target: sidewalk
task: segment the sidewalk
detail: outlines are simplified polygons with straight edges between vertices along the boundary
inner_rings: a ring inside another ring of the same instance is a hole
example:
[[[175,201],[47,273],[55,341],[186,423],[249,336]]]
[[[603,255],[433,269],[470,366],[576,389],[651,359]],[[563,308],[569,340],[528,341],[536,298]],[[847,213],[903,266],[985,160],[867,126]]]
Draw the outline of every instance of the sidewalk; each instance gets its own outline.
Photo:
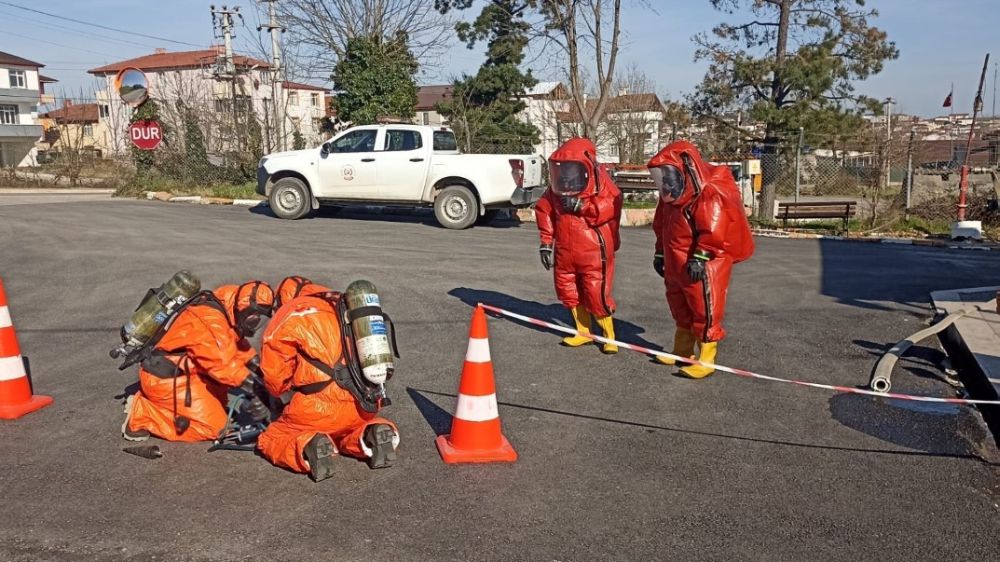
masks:
[[[0,195],[112,195],[115,189],[95,188],[24,188],[4,187],[0,186]]]
[[[945,315],[963,309],[975,308],[940,335],[940,340],[959,371],[963,383],[975,399],[1000,400],[1000,316],[997,312],[997,292],[1000,286],[994,286],[931,292],[931,298],[936,309]],[[996,441],[1000,446],[1000,406],[982,406],[980,410]]]

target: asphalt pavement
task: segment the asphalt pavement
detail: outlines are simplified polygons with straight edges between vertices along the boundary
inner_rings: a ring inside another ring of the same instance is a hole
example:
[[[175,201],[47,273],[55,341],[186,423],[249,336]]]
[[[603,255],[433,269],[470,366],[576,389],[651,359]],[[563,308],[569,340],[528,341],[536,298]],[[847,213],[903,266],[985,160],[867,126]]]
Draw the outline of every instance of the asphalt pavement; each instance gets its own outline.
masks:
[[[0,560],[831,560],[995,560],[1000,527],[1000,469],[980,459],[991,440],[975,410],[846,395],[719,374],[702,381],[685,380],[635,352],[604,357],[596,348],[562,349],[558,336],[499,318],[489,323],[504,432],[521,456],[515,464],[451,466],[442,463],[432,441],[449,427],[474,302],[485,302],[542,319],[569,322],[538,259],[535,226],[506,224],[457,232],[438,228],[430,216],[368,216],[327,213],[300,222],[278,221],[260,209],[118,201],[0,206],[0,269],[23,352],[30,357],[36,391],[54,396],[54,405],[0,427]],[[397,466],[378,472],[345,457],[336,477],[318,484],[271,465],[253,453],[206,452],[207,444],[159,443],[165,457],[152,461],[121,453],[122,394],[136,379],[135,369],[120,373],[107,353],[118,342],[118,330],[145,292],[183,267],[196,272],[206,286],[299,274],[339,288],[360,277],[375,282],[399,330],[402,359],[389,387],[394,403],[383,412],[400,425],[403,441]],[[719,363],[779,376],[843,385],[864,385],[879,351],[919,329],[930,315],[930,290],[996,284],[1000,254],[813,240],[758,239],[755,258],[736,267]],[[649,229],[625,229],[617,266],[618,334],[625,341],[663,346],[673,338],[661,282],[651,268],[653,236]],[[898,366],[893,391],[953,397],[938,367],[942,352],[927,344]]]

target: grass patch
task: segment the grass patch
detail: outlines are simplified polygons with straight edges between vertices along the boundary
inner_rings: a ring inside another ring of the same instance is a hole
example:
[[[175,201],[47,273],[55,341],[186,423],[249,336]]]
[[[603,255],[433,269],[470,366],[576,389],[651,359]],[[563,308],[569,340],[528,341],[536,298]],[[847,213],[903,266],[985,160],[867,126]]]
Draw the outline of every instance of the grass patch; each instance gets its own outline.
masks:
[[[657,201],[629,200],[623,200],[623,209],[655,209],[657,205]]]

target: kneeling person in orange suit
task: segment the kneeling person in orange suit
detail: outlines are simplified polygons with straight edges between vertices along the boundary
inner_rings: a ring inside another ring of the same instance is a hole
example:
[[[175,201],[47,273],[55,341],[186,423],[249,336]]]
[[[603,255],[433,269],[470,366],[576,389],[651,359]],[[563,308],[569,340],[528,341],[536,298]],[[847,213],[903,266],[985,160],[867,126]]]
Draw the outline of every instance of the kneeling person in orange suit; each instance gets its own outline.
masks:
[[[391,467],[400,438],[395,424],[377,415],[382,406],[387,404],[383,383],[386,377],[369,377],[360,364],[351,325],[358,317],[375,318],[382,336],[387,334],[377,294],[366,295],[366,306],[348,309],[345,295],[330,292],[297,297],[285,303],[275,315],[264,333],[261,350],[261,367],[264,385],[272,396],[279,396],[291,390],[292,397],[280,416],[259,437],[257,445],[261,453],[276,465],[309,474],[315,482],[333,476],[335,455],[342,454],[366,460],[371,468]]]
[[[265,282],[253,281],[239,286],[229,285],[197,294],[182,308],[156,342],[150,342],[150,353],[142,360],[139,376],[140,391],[129,398],[122,430],[126,439],[136,441],[146,440],[151,434],[166,440],[190,442],[212,440],[226,427],[228,419],[227,406],[229,389],[242,388],[252,396],[252,373],[256,363],[256,353],[246,338],[254,334],[264,316],[270,316],[273,298],[271,288]],[[259,421],[267,418],[267,409],[258,397],[244,402],[244,412]]]

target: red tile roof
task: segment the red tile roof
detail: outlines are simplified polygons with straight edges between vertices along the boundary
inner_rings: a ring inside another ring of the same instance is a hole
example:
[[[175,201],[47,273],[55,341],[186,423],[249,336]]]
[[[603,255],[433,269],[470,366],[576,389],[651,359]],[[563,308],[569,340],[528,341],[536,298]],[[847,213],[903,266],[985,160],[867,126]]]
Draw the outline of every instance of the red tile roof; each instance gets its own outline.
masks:
[[[436,105],[440,102],[450,100],[454,89],[453,85],[434,85],[420,87],[418,91],[416,109],[418,111],[429,111],[434,110]]]
[[[85,104],[76,104],[65,106],[59,109],[48,112],[41,115],[42,118],[49,118],[55,120],[58,124],[79,123],[95,123],[99,121],[99,106],[95,103],[87,103]]]
[[[296,90],[306,90],[327,92],[331,91],[325,87],[300,83],[289,81],[283,81],[282,84],[283,88],[287,89]]]
[[[152,54],[114,63],[89,70],[88,73],[98,75],[115,74],[124,68],[131,67],[146,71],[170,69],[197,68],[211,66],[218,60],[219,48],[205,50],[176,52],[159,51]],[[269,68],[269,64],[264,61],[241,55],[234,55],[234,63],[239,68],[247,68],[253,66],[258,66],[262,68]]]
[[[35,67],[43,67],[45,65],[16,56],[12,54],[0,51],[0,64],[9,65]]]

